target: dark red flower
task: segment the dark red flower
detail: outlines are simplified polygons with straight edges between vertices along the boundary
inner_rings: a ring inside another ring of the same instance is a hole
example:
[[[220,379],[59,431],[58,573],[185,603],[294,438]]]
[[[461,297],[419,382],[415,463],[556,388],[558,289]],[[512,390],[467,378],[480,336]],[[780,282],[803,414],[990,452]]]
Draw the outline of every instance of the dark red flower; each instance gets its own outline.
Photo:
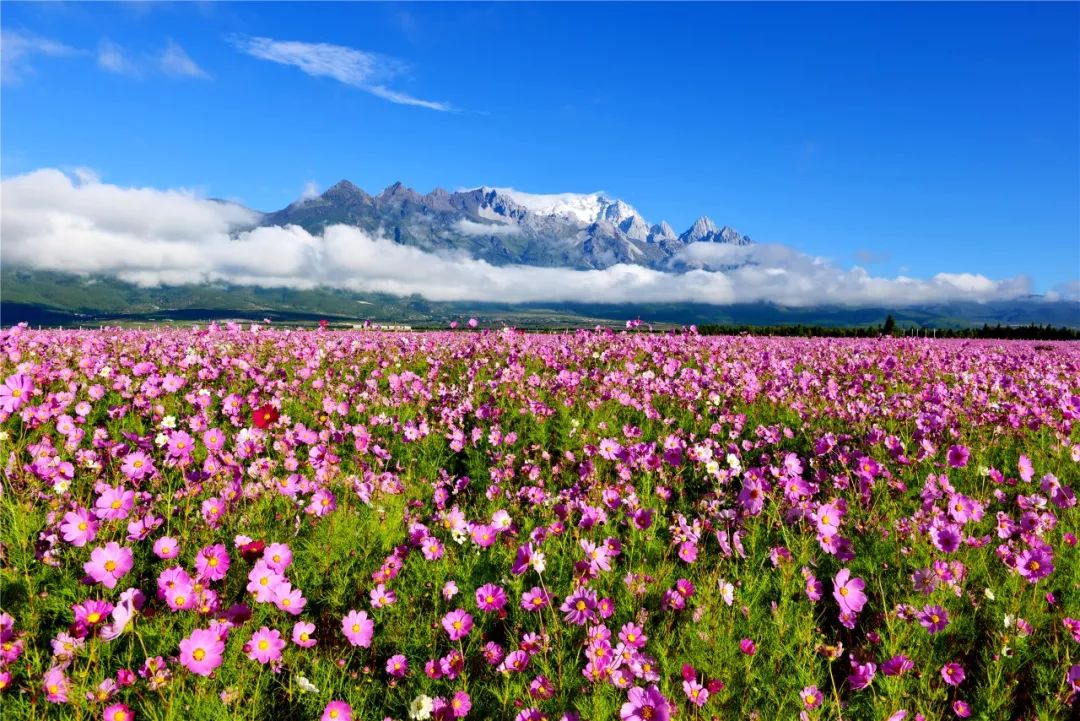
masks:
[[[260,558],[265,548],[265,542],[261,540],[255,540],[243,545],[239,548],[241,555],[246,561],[251,562]]]
[[[707,685],[707,688],[710,694],[716,694],[724,688],[724,684],[721,680],[717,679],[710,679]]]
[[[280,417],[280,413],[273,407],[269,405],[263,405],[254,411],[253,416],[253,423],[259,428],[263,429],[267,428]]]
[[[684,664],[681,669],[681,673],[683,680],[688,682],[696,680],[696,671],[692,665],[688,664]]]

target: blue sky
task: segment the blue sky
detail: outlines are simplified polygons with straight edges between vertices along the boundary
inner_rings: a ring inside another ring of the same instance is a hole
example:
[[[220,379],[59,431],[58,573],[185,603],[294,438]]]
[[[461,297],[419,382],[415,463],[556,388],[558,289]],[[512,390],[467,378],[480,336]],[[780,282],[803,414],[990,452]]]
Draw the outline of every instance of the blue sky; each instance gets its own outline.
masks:
[[[0,159],[5,177],[45,167],[90,167],[110,184],[192,188],[268,211],[287,205],[311,182],[321,189],[345,177],[374,193],[398,179],[420,190],[495,185],[536,192],[604,192],[631,202],[653,223],[665,218],[680,232],[702,213],[753,236],[884,275],[971,272],[998,278],[1028,273],[1040,292],[1080,276],[1080,4],[495,4],[5,4]],[[351,73],[332,77],[267,59],[288,51],[272,40],[351,47]]]

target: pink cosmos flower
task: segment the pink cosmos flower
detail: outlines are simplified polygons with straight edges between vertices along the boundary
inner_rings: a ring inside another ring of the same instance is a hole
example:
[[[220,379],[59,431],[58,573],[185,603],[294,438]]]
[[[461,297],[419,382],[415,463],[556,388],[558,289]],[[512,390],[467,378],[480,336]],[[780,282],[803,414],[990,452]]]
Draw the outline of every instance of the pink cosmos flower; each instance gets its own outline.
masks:
[[[171,559],[176,557],[179,553],[179,544],[177,540],[171,537],[165,536],[156,540],[153,546],[153,551],[160,559]]]
[[[953,711],[958,718],[967,718],[971,716],[971,707],[967,702],[960,699],[958,699],[953,702],[952,707]]]
[[[746,655],[753,656],[756,652],[756,645],[750,638],[744,638],[739,643],[740,651]]]
[[[98,522],[87,509],[79,507],[65,514],[60,529],[65,541],[77,547],[81,547],[94,540],[98,529]]]
[[[292,634],[292,639],[293,643],[302,648],[309,648],[315,646],[317,641],[313,636],[315,629],[315,625],[310,622],[299,621],[293,625]]]
[[[271,568],[264,561],[258,560],[248,575],[249,582],[246,588],[248,592],[254,594],[257,602],[264,603],[273,602],[276,590],[280,585],[287,583],[282,576]]]
[[[122,703],[116,703],[108,706],[104,709],[104,721],[134,721],[135,717],[129,706]]]
[[[350,610],[343,620],[342,625],[343,632],[347,639],[352,645],[366,648],[370,647],[373,638],[374,622],[370,619],[365,611]]]
[[[1030,458],[1025,455],[1020,455],[1018,462],[1018,469],[1021,480],[1025,482],[1030,482],[1034,476],[1034,467]]]
[[[449,705],[454,718],[463,718],[467,715],[471,708],[471,699],[468,693],[463,690],[458,690],[453,696]]]
[[[467,636],[472,628],[473,624],[473,617],[464,610],[459,608],[446,614],[442,620],[442,625],[448,634],[450,640],[456,641]]]
[[[215,581],[224,579],[230,566],[230,560],[227,548],[222,544],[215,544],[201,549],[196,557],[195,564],[199,579]]]
[[[478,588],[475,594],[477,606],[481,611],[492,612],[496,612],[502,610],[506,604],[507,598],[505,591],[498,586],[490,583]]]
[[[947,452],[947,461],[950,467],[957,468],[961,468],[967,465],[970,454],[969,450],[966,446],[956,445],[951,445]]]
[[[701,684],[695,680],[683,680],[682,685],[684,692],[691,703],[699,707],[704,706],[708,699],[709,695],[709,691]]]
[[[800,696],[806,709],[813,709],[819,707],[823,701],[823,697],[817,686],[808,686],[800,691]]]
[[[395,654],[388,659],[386,665],[386,670],[389,675],[398,678],[404,677],[408,670],[408,662],[406,657],[401,654]]]
[[[276,543],[272,543],[264,549],[262,560],[271,568],[279,573],[285,573],[286,569],[290,566],[293,560],[293,555],[291,550],[287,544]]]
[[[667,700],[655,685],[651,685],[646,688],[635,686],[628,691],[628,700],[622,706],[620,710],[620,720],[625,721],[670,721],[670,708]]]
[[[951,662],[944,665],[941,670],[941,674],[946,683],[956,686],[963,682],[966,676],[964,669],[961,665],[955,662]]]
[[[127,518],[133,506],[135,495],[133,491],[126,489],[122,486],[108,487],[98,498],[95,504],[95,515],[101,520],[119,520]]]
[[[550,604],[550,596],[540,587],[534,587],[522,594],[521,603],[521,607],[528,611],[539,611]]]
[[[281,658],[281,653],[285,643],[279,631],[263,626],[253,634],[247,645],[247,655],[249,659],[265,664],[277,661]]]
[[[196,629],[186,638],[180,642],[180,652],[179,659],[182,666],[192,673],[203,676],[208,676],[221,665],[225,644],[217,632],[204,629]]]
[[[84,569],[90,578],[110,589],[115,588],[118,580],[131,570],[133,563],[133,555],[130,548],[120,546],[115,542],[111,542],[102,547],[98,547],[93,550],[89,561],[84,564]]]
[[[11,413],[18,409],[28,401],[34,387],[31,378],[23,374],[15,374],[7,377],[0,387],[0,411]]]
[[[46,671],[43,677],[42,684],[46,694],[46,700],[52,703],[66,703],[68,700],[69,682],[62,668],[54,666]]]
[[[126,476],[133,480],[141,480],[155,471],[152,460],[146,454],[141,451],[137,451],[126,455],[121,469]]]
[[[922,626],[931,634],[937,633],[943,630],[948,626],[949,618],[946,609],[938,605],[927,605],[917,614],[917,618]]]
[[[866,603],[867,598],[864,592],[865,582],[859,578],[852,578],[849,570],[845,568],[839,571],[833,581],[834,588],[833,595],[843,611],[854,614],[860,613]]]
[[[321,721],[352,721],[352,710],[350,705],[344,701],[335,700],[328,703],[323,712],[321,717]]]
[[[224,449],[225,439],[224,433],[217,429],[212,428],[205,431],[202,437],[204,443],[209,451],[214,452]]]

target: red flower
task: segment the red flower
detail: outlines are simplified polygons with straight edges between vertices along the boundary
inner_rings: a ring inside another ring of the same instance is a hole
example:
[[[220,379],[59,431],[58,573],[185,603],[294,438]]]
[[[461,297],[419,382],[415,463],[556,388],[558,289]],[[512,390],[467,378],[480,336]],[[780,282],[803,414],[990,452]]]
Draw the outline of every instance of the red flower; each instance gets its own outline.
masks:
[[[239,550],[244,560],[251,562],[261,557],[265,548],[265,542],[261,540],[255,540],[241,546]]]
[[[254,411],[252,420],[257,427],[263,429],[267,428],[280,417],[280,413],[273,407],[269,405],[264,405]]]

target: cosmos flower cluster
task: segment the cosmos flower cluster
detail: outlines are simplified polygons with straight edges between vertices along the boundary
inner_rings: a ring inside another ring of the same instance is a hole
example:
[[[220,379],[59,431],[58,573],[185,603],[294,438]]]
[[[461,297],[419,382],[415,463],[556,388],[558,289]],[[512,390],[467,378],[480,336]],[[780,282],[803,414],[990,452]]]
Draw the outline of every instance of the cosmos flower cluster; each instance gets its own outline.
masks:
[[[1064,344],[740,338],[604,330],[545,335],[483,330],[471,321],[466,330],[432,333],[275,329],[266,323],[173,330],[35,331],[19,325],[0,332],[0,437],[5,523],[2,531],[4,596],[0,624],[0,695],[15,716],[40,715],[52,703],[113,721],[144,718],[176,694],[214,695],[217,703],[338,721],[362,718],[664,721],[672,717],[929,718],[989,716],[1020,705],[1065,718],[1080,691],[1080,595],[1075,491],[1080,475],[1080,348]]]

